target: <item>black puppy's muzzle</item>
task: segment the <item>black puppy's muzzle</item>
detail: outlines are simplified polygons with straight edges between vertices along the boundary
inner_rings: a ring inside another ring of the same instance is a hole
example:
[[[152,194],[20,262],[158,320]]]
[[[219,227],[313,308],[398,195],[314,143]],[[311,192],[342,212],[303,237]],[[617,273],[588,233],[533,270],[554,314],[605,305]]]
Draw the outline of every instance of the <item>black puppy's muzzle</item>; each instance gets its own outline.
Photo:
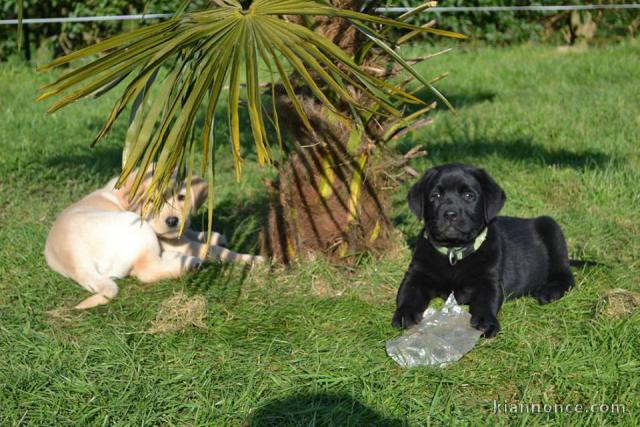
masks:
[[[448,204],[442,207],[433,220],[428,222],[427,226],[430,230],[431,235],[437,240],[443,243],[455,243],[467,240],[473,227],[466,216],[461,210],[452,204]]]
[[[170,216],[172,217],[168,217],[165,221],[168,227],[173,228],[174,228],[179,224],[179,220],[178,217],[174,216]]]
[[[452,210],[445,210],[442,215],[444,219],[450,222],[455,222],[458,217],[458,213],[456,211]]]

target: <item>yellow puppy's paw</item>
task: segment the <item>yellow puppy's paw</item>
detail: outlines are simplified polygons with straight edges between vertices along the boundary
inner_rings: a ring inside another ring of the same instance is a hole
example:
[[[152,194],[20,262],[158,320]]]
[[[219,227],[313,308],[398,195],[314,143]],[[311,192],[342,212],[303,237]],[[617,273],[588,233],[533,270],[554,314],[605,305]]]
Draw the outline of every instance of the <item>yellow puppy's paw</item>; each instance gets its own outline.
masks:
[[[226,237],[222,234],[221,233],[213,232],[211,238],[210,246],[220,246],[225,247],[228,245],[228,241]],[[205,234],[205,240],[206,238],[206,232]]]
[[[196,271],[201,269],[204,263],[205,262],[201,259],[196,257],[189,256],[187,262],[187,266],[188,270],[192,271]]]
[[[210,246],[221,246],[226,247],[228,244],[228,240],[222,233],[212,232]],[[198,233],[197,234],[197,240],[205,244],[207,240],[207,232],[203,231]]]
[[[75,306],[74,309],[82,310],[92,308],[97,306],[102,305],[108,304],[111,300],[107,297],[101,294],[95,294],[80,303]]]

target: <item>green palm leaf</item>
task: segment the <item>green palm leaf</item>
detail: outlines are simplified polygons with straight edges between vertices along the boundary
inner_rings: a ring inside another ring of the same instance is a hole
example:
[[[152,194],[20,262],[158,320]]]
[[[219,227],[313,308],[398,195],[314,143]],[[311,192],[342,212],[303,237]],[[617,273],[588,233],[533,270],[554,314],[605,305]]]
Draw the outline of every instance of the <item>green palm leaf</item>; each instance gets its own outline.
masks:
[[[55,60],[41,69],[45,70],[96,55],[102,56],[60,76],[56,81],[42,88],[39,100],[61,96],[49,109],[55,111],[81,99],[102,94],[125,81],[126,86],[93,143],[104,137],[128,105],[133,105],[124,153],[122,181],[137,167],[146,169],[155,162],[155,174],[146,196],[147,204],[158,206],[175,170],[179,170],[179,177],[188,176],[194,169],[194,134],[197,130],[197,113],[202,105],[206,106],[205,120],[200,133],[202,160],[201,171],[213,185],[214,119],[224,86],[228,86],[228,110],[229,136],[237,180],[242,176],[239,111],[241,98],[245,97],[254,141],[259,162],[268,165],[272,160],[258,76],[260,61],[268,68],[271,78],[272,111],[267,120],[272,123],[281,147],[279,117],[273,100],[275,84],[282,85],[302,123],[313,134],[313,127],[296,95],[292,74],[299,77],[319,101],[334,112],[343,115],[336,106],[337,102],[349,105],[351,114],[403,118],[397,106],[409,103],[425,106],[423,102],[410,93],[368,73],[334,43],[304,26],[283,20],[282,16],[319,16],[344,18],[352,23],[423,84],[430,85],[377,36],[371,24],[457,37],[455,33],[420,27],[382,17],[341,9],[314,0],[255,0],[246,10],[233,0],[220,6],[201,11],[179,13],[169,20],[108,39]],[[213,207],[213,188],[210,188],[209,210]],[[358,96],[345,89],[346,84],[358,91]],[[150,91],[150,85],[157,80],[158,91]],[[168,65],[169,71],[160,71]]]

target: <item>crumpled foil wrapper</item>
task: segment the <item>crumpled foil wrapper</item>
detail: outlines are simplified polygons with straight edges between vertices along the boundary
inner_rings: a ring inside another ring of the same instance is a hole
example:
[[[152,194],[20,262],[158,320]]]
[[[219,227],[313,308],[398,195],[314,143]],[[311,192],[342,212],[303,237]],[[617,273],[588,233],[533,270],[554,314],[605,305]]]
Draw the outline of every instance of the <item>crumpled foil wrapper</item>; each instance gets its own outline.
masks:
[[[439,312],[433,308],[429,308],[425,311],[421,322],[413,327],[403,336],[387,341],[386,346],[388,355],[402,367],[430,366],[444,367],[449,363],[457,361],[474,347],[482,332],[470,326],[471,315],[458,305],[452,292]]]

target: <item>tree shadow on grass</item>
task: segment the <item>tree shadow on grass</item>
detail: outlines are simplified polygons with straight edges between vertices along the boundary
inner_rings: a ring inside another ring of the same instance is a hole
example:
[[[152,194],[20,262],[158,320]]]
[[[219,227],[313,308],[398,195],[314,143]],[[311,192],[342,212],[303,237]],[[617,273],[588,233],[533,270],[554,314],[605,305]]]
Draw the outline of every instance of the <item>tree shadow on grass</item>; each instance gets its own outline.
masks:
[[[98,177],[97,181],[106,183],[110,179],[120,173],[122,154],[122,147],[111,145],[99,145],[94,148],[84,148],[79,152],[61,154],[46,158],[43,161],[45,167],[56,169],[56,176],[63,176],[71,179],[86,176]]]
[[[266,221],[270,207],[267,191],[258,194],[254,193],[252,198],[228,197],[216,203],[213,218],[213,230],[225,235],[229,243],[228,248],[237,252],[256,254],[259,250],[259,234]],[[201,214],[196,216],[192,219],[192,228],[198,230],[207,230],[206,209]]]
[[[548,148],[536,143],[529,137],[521,137],[502,139],[491,139],[484,137],[480,137],[467,140],[461,139],[450,141],[438,141],[425,145],[429,155],[436,163],[465,162],[473,163],[474,160],[481,158],[495,156],[514,161],[524,161],[541,166],[552,166],[569,167],[577,169],[604,168],[611,160],[610,156],[602,152],[589,149],[585,150],[571,150],[559,147],[555,148]]]
[[[205,264],[199,272],[190,276],[187,281],[187,287],[191,292],[200,293],[206,293],[208,300],[221,304],[226,307],[231,307],[235,306],[242,293],[242,288],[250,272],[251,266],[247,264],[224,263],[217,261],[213,261]]]
[[[559,146],[549,147],[535,142],[533,137],[524,135],[500,135],[500,130],[493,129],[491,123],[480,122],[476,120],[469,122],[455,122],[445,119],[444,126],[440,126],[436,131],[429,130],[423,147],[428,153],[434,164],[457,162],[475,163],[477,159],[494,156],[517,162],[527,162],[532,165],[569,167],[577,169],[592,168],[602,168],[611,164],[612,158],[604,152],[591,149],[570,149]],[[416,143],[407,138],[395,146],[399,152],[406,152]]]
[[[445,98],[449,101],[456,110],[461,110],[479,103],[488,102],[493,102],[497,95],[495,92],[483,90],[481,90],[474,92],[462,92],[458,93],[451,91],[444,91],[443,94]],[[442,101],[434,95],[432,91],[428,89],[421,89],[414,93],[416,97],[428,105],[433,102],[437,102],[437,107],[436,111],[447,112],[448,110]],[[407,112],[410,113],[414,112],[424,107],[424,105],[407,105]]]
[[[495,92],[486,90],[479,90],[474,92],[461,92],[457,93],[453,91],[443,91],[444,96],[452,105],[456,109],[462,109],[479,103],[488,102],[493,102],[497,95]],[[424,102],[429,103],[437,101],[439,110],[446,110],[446,107],[439,98],[438,99],[430,89],[422,89],[413,94]]]
[[[400,420],[389,418],[366,406],[347,394],[331,394],[319,393],[317,394],[303,394],[282,399],[274,399],[254,412],[248,424],[255,427],[268,426],[313,425],[361,426],[399,426],[406,425]]]
[[[481,90],[476,92],[463,92],[459,93],[451,92],[447,91],[444,95],[447,100],[452,104],[454,108],[459,109],[471,106],[475,104],[486,102],[493,102],[497,95],[495,92]]]

